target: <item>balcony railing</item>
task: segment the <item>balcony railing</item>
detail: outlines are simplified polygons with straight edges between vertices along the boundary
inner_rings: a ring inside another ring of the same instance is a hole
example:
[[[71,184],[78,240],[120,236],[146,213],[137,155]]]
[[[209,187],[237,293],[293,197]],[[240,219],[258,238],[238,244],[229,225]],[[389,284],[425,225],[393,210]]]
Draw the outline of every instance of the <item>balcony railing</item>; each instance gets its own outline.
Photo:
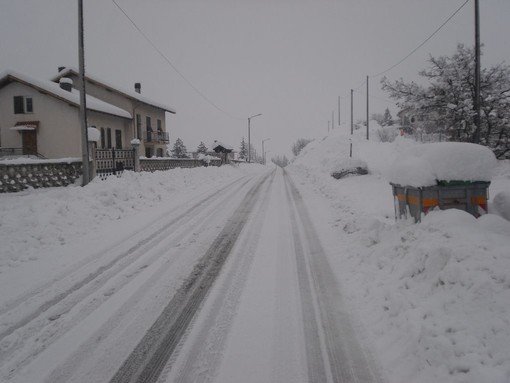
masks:
[[[144,141],[148,143],[168,143],[169,141],[169,133],[167,132],[153,131],[145,131],[143,137]]]
[[[0,148],[0,157],[36,157],[40,159],[46,159],[46,157],[35,151],[31,150],[28,148]]]

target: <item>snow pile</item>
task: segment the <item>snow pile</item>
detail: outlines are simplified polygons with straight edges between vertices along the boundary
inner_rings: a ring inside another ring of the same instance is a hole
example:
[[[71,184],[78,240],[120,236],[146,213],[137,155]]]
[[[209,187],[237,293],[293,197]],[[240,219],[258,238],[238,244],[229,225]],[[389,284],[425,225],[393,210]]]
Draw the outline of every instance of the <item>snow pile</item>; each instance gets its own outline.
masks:
[[[367,169],[367,164],[363,161],[357,158],[353,159],[354,158],[342,158],[344,159],[339,159],[334,162],[329,173],[333,175],[338,174],[347,174],[347,173],[359,171],[359,169]]]
[[[495,196],[493,200],[493,207],[496,213],[505,218],[505,219],[510,221],[510,191],[503,191],[495,195]]]
[[[392,183],[416,187],[436,185],[436,181],[490,181],[492,177],[492,170],[497,166],[497,161],[492,151],[486,147],[470,143],[448,142],[423,144],[404,151],[395,161],[389,176]]]
[[[405,223],[394,225],[375,223],[357,237],[365,247],[357,254],[350,253],[347,271],[358,276],[350,280],[358,284],[364,296],[361,310],[368,326],[375,337],[374,341],[392,382],[507,382],[510,377],[510,259],[507,253],[510,242],[510,223],[494,215],[487,215],[478,220],[463,211],[451,209],[428,214],[420,225]]]
[[[219,158],[208,155],[207,154],[199,153],[197,159],[204,161],[208,166],[213,160],[219,160]]]
[[[330,201],[322,220],[324,241],[330,249],[332,267],[338,275],[349,303],[353,308],[355,323],[359,323],[367,345],[375,352],[389,383],[418,383],[440,382],[447,383],[510,382],[510,223],[502,218],[510,211],[510,163],[494,161],[492,153],[475,145],[437,144],[423,144],[401,137],[390,143],[365,140],[361,131],[352,138],[354,156],[367,163],[370,175],[336,180],[329,176],[332,163],[348,158],[350,136],[346,128],[308,146],[287,170],[301,181],[305,200],[311,200],[318,192]],[[488,174],[493,174],[489,195],[497,196],[489,205],[489,214],[477,219],[460,210],[432,211],[417,225],[411,220],[395,220],[390,180],[412,185],[410,165],[423,166],[425,159],[435,167],[427,176],[417,175],[415,179],[422,187],[423,180],[450,179],[488,180]],[[405,180],[391,178],[396,173],[407,176]],[[326,231],[331,229],[334,234],[327,238]],[[450,173],[450,167],[455,167],[455,173]]]
[[[235,167],[231,166],[184,169],[179,168],[168,171],[151,173],[145,172],[137,173],[125,171],[120,178],[110,177],[104,181],[97,178],[85,187],[73,186],[62,188],[39,189],[0,195],[0,241],[1,245],[0,260],[0,287],[3,291],[2,298],[7,299],[8,275],[15,275],[14,269],[23,267],[32,262],[36,268],[49,259],[41,259],[41,254],[57,254],[60,245],[76,242],[80,237],[93,233],[100,234],[113,229],[122,220],[132,216],[136,217],[157,208],[161,203],[175,206],[194,195],[200,195],[209,190],[223,186],[247,173],[261,171],[257,165],[247,166],[243,164]],[[74,255],[66,254],[58,262],[72,263]]]

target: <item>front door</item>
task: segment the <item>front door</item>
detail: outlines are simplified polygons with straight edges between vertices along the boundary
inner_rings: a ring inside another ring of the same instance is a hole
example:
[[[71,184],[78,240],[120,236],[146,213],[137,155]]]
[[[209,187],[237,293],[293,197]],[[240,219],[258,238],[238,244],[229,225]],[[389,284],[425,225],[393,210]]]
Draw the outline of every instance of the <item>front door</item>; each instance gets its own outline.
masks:
[[[37,134],[36,130],[23,130],[22,133],[22,141],[23,155],[35,155],[38,153],[37,142]]]

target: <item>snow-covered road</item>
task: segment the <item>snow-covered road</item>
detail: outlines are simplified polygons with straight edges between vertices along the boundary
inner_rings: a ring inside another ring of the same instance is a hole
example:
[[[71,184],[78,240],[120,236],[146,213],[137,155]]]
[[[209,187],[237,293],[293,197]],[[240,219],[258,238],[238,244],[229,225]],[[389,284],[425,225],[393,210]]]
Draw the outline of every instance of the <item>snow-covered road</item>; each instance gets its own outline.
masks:
[[[170,360],[158,382],[379,382],[375,367],[357,341],[348,313],[342,302],[341,292],[328,264],[328,260],[301,196],[288,175],[279,168],[260,192],[256,204],[250,212],[246,226],[232,250],[229,259],[192,326],[178,348],[178,352]]]
[[[192,193],[178,205],[159,204],[157,215],[152,210],[150,222],[135,215],[126,221],[122,235],[81,250],[80,261],[51,273],[18,294],[12,293],[0,308],[0,380],[7,382],[275,382],[379,382],[374,363],[358,341],[336,279],[304,201],[291,178],[281,169],[266,168],[262,172],[235,177],[225,185],[215,185],[205,193]],[[74,250],[70,243],[63,249]]]

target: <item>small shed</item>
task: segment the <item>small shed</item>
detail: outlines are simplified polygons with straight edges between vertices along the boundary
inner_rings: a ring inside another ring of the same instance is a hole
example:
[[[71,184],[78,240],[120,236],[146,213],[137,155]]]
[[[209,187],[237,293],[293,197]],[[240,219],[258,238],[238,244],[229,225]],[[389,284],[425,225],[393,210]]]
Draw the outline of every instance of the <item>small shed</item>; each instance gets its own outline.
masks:
[[[222,164],[227,164],[230,162],[229,159],[229,153],[233,153],[233,147],[229,145],[223,143],[219,141],[215,140],[212,146],[212,150],[216,153],[220,154],[220,157],[222,161]]]
[[[488,191],[493,169],[497,166],[497,161],[492,151],[486,147],[470,143],[444,142],[417,145],[401,154],[396,160],[390,173],[390,183],[392,187],[395,205],[395,218],[407,217],[409,213],[418,223],[421,219],[421,215],[426,214],[433,208],[445,209],[454,208],[463,210],[477,217],[487,212]]]

